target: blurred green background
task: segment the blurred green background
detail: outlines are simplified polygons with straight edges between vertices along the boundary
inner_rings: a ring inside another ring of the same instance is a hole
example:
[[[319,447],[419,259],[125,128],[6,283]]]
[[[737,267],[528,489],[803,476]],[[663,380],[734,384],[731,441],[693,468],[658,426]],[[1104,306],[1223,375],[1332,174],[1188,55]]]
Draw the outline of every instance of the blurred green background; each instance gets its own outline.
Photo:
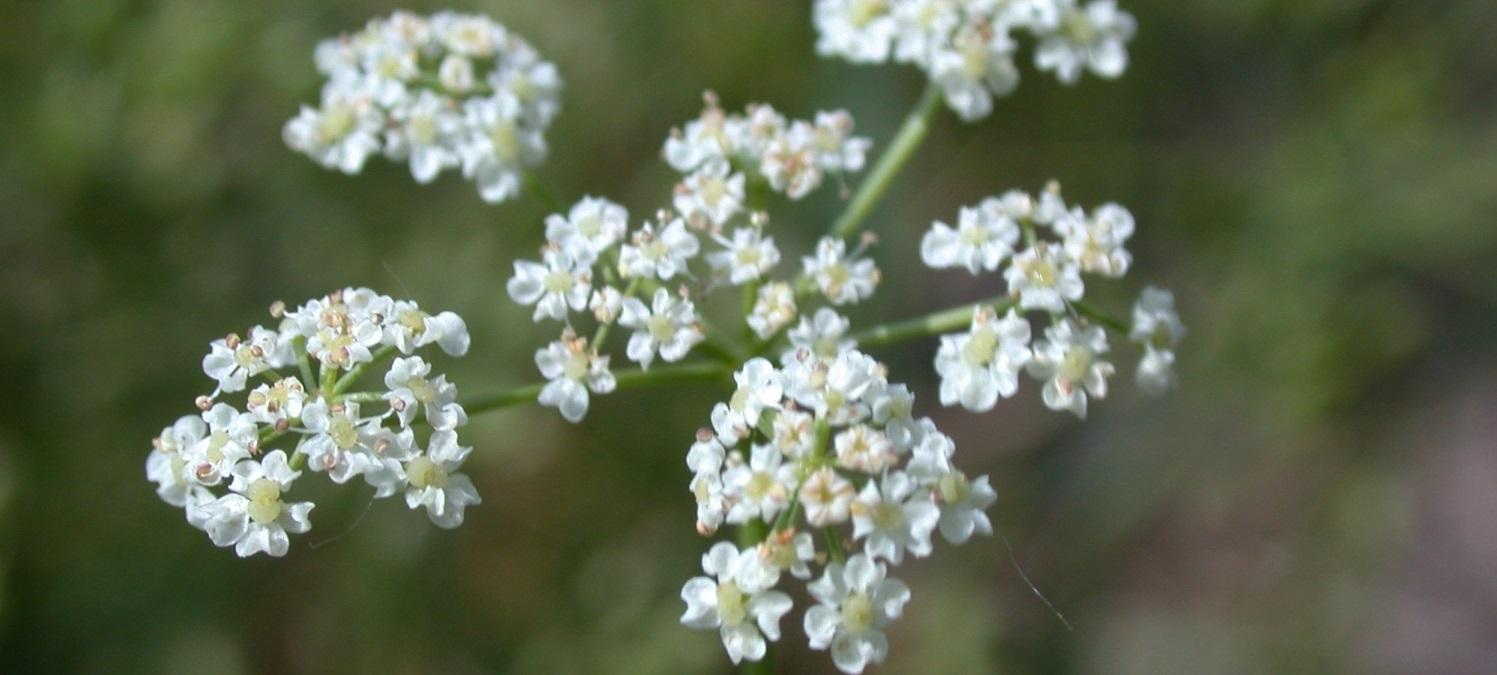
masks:
[[[947,113],[873,220],[886,281],[877,300],[854,314],[863,326],[989,295],[998,281],[919,267],[916,241],[929,222],[989,194],[1061,180],[1068,198],[1088,206],[1115,199],[1138,216],[1135,273],[1097,296],[1121,311],[1145,281],[1175,288],[1191,332],[1180,353],[1183,386],[1162,400],[1139,397],[1125,377],[1087,423],[1043,410],[1034,385],[986,416],[938,407],[930,367],[934,340],[876,352],[955,439],[968,473],[990,472],[1001,498],[990,513],[1034,581],[1077,626],[1069,633],[1025,587],[997,539],[950,548],[900,569],[916,593],[882,672],[1468,672],[1497,668],[1497,63],[1492,44],[1497,4],[1381,0],[1127,1],[1141,25],[1126,78],[1065,88],[1025,67],[1025,84],[985,122],[965,127]],[[282,146],[279,127],[319,86],[310,58],[315,42],[394,9],[383,2],[6,2],[0,15],[0,308],[10,324],[0,343],[0,672],[716,672],[728,669],[717,637],[679,627],[679,590],[708,544],[694,533],[683,455],[715,392],[652,392],[597,399],[584,426],[532,407],[474,419],[470,470],[485,499],[459,531],[440,531],[395,500],[377,503],[349,534],[315,550],[307,544],[349,529],[365,506],[368,489],[327,491],[314,528],[285,559],[240,560],[212,545],[155,496],[141,469],[152,438],[208,387],[197,365],[209,340],[259,321],[273,299],[295,303],[341,285],[367,285],[467,317],[473,353],[449,372],[470,394],[536,380],[530,353],[553,333],[503,296],[510,261],[540,244],[542,209],[529,201],[489,207],[456,175],[420,188],[400,165],[376,160],[357,178],[327,172]],[[521,32],[562,69],[568,85],[543,174],[564,195],[606,194],[641,214],[663,204],[671,178],[656,153],[668,129],[694,115],[709,86],[731,107],[762,99],[795,116],[845,106],[882,148],[923,84],[913,69],[860,67],[814,58],[809,3],[787,0],[494,2],[463,2]],[[840,208],[834,189],[778,211],[775,236],[796,255]],[[826,654],[806,654],[797,610],[786,619],[785,672],[830,672]]]

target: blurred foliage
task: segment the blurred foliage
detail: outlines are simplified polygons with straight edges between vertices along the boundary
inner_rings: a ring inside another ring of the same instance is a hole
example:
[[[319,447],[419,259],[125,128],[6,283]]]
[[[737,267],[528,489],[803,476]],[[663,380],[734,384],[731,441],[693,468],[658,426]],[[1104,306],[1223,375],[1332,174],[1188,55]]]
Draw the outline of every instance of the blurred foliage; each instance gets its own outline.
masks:
[[[1033,388],[982,417],[935,406],[928,342],[879,352],[958,442],[970,471],[992,473],[1001,498],[992,515],[1031,577],[1078,626],[1068,633],[1022,583],[1000,541],[942,551],[901,571],[916,592],[885,672],[1243,672],[1480,670],[1497,661],[1494,417],[1497,375],[1497,66],[1489,39],[1497,9],[1491,2],[1128,0],[1142,26],[1125,79],[1066,88],[1034,73],[989,121],[968,128],[947,114],[875,218],[886,282],[878,302],[856,313],[864,325],[991,294],[993,281],[920,268],[915,243],[926,225],[987,194],[1059,178],[1077,203],[1123,202],[1140,220],[1134,286],[1098,293],[1120,310],[1145,280],[1176,288],[1192,331],[1181,352],[1183,387],[1165,400],[1140,399],[1124,381],[1086,424],[1042,410]],[[393,501],[366,507],[368,492],[328,491],[313,530],[285,560],[237,560],[182,523],[142,478],[148,442],[205,388],[197,363],[209,339],[258,320],[272,300],[298,301],[340,285],[369,285],[466,316],[475,345],[454,379],[470,393],[534,380],[530,352],[547,334],[501,294],[511,260],[540,244],[542,209],[527,202],[488,207],[458,178],[419,188],[399,166],[377,162],[356,178],[326,172],[280,145],[280,124],[316,92],[312,45],[390,9],[384,2],[100,1],[8,4],[0,9],[0,204],[0,304],[13,326],[0,336],[0,671],[11,672],[701,672],[727,669],[715,637],[680,628],[678,592],[706,545],[693,532],[682,457],[712,391],[604,397],[582,427],[530,408],[475,420],[473,474],[486,501],[457,532],[440,531]],[[883,143],[922,86],[917,72],[816,60],[807,3],[786,0],[493,2],[463,3],[517,29],[559,66],[569,82],[544,176],[566,195],[605,194],[644,214],[664,201],[670,177],[656,156],[667,129],[693,115],[709,86],[731,106],[762,99],[794,114],[845,106]],[[830,191],[779,212],[776,234],[792,252],[821,232],[840,206]],[[781,654],[789,672],[826,672],[830,661],[793,638]]]

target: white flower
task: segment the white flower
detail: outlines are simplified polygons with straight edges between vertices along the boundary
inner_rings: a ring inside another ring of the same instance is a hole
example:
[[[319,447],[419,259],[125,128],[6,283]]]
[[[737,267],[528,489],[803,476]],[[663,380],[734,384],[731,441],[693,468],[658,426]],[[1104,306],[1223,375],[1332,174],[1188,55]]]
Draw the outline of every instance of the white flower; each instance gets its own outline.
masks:
[[[689,487],[697,503],[697,530],[704,535],[711,535],[724,521],[727,505],[721,472],[726,456],[726,451],[710,429],[701,429],[687,456],[687,464],[694,474]]]
[[[520,260],[513,262],[515,275],[507,282],[506,289],[512,300],[521,305],[535,305],[533,320],[538,322],[546,318],[565,320],[569,309],[579,311],[587,307],[592,277],[590,261],[578,258],[561,249],[549,248],[543,252],[542,263]]]
[[[834,664],[845,673],[861,673],[869,663],[881,663],[887,657],[888,643],[883,629],[900,616],[911,595],[908,587],[898,579],[886,577],[885,564],[873,562],[867,555],[857,554],[850,557],[845,565],[835,562],[828,564],[822,577],[808,585],[808,589],[819,604],[808,609],[803,618],[811,649],[823,650],[830,647]]]
[[[772,427],[772,438],[775,446],[785,456],[794,459],[800,459],[812,450],[816,441],[814,419],[813,415],[787,407],[776,414]]]
[[[937,220],[921,240],[921,258],[926,265],[935,269],[963,267],[975,275],[981,270],[995,271],[1004,258],[1013,253],[1013,246],[1019,238],[1019,227],[1012,219],[993,213],[990,209],[964,207],[960,211],[958,225],[955,229]]]
[[[394,346],[403,354],[410,354],[416,349],[435,343],[449,356],[464,356],[472,342],[466,324],[460,316],[449,311],[433,316],[421,311],[416,303],[407,301],[394,301],[389,304],[388,313],[383,323],[382,344]]]
[[[878,474],[895,464],[899,459],[892,443],[885,434],[865,424],[857,424],[837,434],[833,441],[838,465],[844,468],[871,474]]]
[[[232,334],[225,338],[213,341],[210,345],[210,353],[203,358],[202,365],[205,374],[217,381],[220,392],[231,393],[243,390],[247,383],[247,379],[290,362],[290,345],[281,340],[278,333],[256,325],[250,331],[247,340]]]
[[[905,551],[917,557],[927,557],[932,549],[930,537],[941,515],[939,508],[923,495],[916,493],[916,484],[904,472],[894,471],[885,475],[881,483],[870,479],[851,505],[854,539],[866,538],[865,551],[870,559],[882,558],[896,565],[902,562]]]
[[[787,506],[796,482],[795,465],[784,463],[780,452],[772,445],[754,445],[748,465],[739,464],[726,470],[722,477],[725,494],[733,505],[725,517],[728,523],[745,523],[755,518],[760,518],[767,522],[772,522],[781,510]]]
[[[628,213],[624,207],[605,199],[585,197],[570,208],[568,215],[552,214],[546,218],[546,237],[574,257],[590,264],[605,250],[622,239],[627,227]]]
[[[803,257],[803,269],[805,275],[814,279],[822,293],[836,306],[855,302],[871,297],[881,277],[872,260],[846,256],[845,241],[827,236],[818,242],[815,255]]]
[[[683,129],[673,129],[662,150],[663,156],[674,170],[684,173],[694,171],[708,161],[726,159],[733,150],[733,132],[728,129],[728,120],[723,110],[717,106],[715,97],[709,93],[706,97],[708,103],[698,119],[688,122]]]
[[[712,424],[720,440],[726,445],[733,445],[747,437],[751,429],[757,426],[761,415],[764,410],[778,407],[784,391],[778,372],[770,362],[762,358],[754,358],[744,364],[742,368],[733,375],[737,387],[728,402],[716,404],[711,413]]]
[[[834,425],[848,424],[866,418],[871,412],[868,404],[862,400],[869,388],[884,380],[882,366],[870,356],[857,351],[846,351],[829,361],[813,358],[806,360],[795,359],[786,365],[788,394],[799,404],[815,411],[818,417]]]
[[[473,64],[469,58],[456,54],[450,54],[443,58],[438,68],[438,80],[444,89],[458,93],[466,93],[472,90],[476,82]]]
[[[320,107],[303,106],[298,116],[288,121],[283,130],[284,142],[294,150],[304,153],[323,166],[351,174],[360,172],[368,156],[380,150],[379,134],[383,123],[382,116],[362,88],[349,81],[334,79],[324,90]]]
[[[767,340],[786,326],[795,318],[797,311],[794,291],[788,283],[774,282],[762,286],[758,289],[756,301],[746,322],[760,339]]]
[[[429,91],[420,91],[408,105],[392,110],[391,117],[395,125],[386,131],[385,154],[396,159],[407,159],[413,178],[419,183],[429,183],[444,169],[459,166],[460,160],[457,150],[462,128],[462,119],[450,101]]]
[[[815,559],[815,550],[813,536],[808,532],[795,532],[788,528],[772,534],[761,543],[758,550],[760,557],[768,563],[782,571],[789,571],[795,578],[806,579],[811,577],[810,562]]]
[[[1099,399],[1105,398],[1107,391],[1106,378],[1114,373],[1113,365],[1099,358],[1109,350],[1105,334],[1101,327],[1079,328],[1068,319],[1063,319],[1046,329],[1045,339],[1034,343],[1033,360],[1027,365],[1030,375],[1046,381],[1042,394],[1045,404],[1053,410],[1070,410],[1080,417],[1086,417],[1088,394]]]
[[[833,173],[856,172],[862,169],[866,160],[866,154],[872,143],[870,139],[862,137],[853,137],[854,121],[851,115],[844,110],[822,111],[816,114],[810,142],[816,164],[823,171]]]
[[[622,300],[622,313],[619,318],[619,326],[634,329],[627,346],[626,353],[631,360],[641,363],[641,369],[648,369],[657,351],[666,362],[676,362],[685,357],[691,348],[703,340],[704,335],[692,302],[684,298],[678,298],[664,288],[657,288],[650,307],[646,307],[638,298],[629,297]]]
[[[469,132],[460,148],[463,174],[477,183],[482,198],[490,203],[503,201],[518,193],[521,186],[523,168],[541,163],[547,153],[545,139],[539,130],[527,127],[521,118],[523,111],[518,99],[505,91],[489,98],[468,100],[464,105],[465,123]]]
[[[1142,345],[1145,351],[1140,361],[1136,375],[1137,384],[1146,393],[1157,395],[1172,387],[1176,379],[1173,369],[1175,357],[1174,350],[1186,331],[1175,309],[1173,296],[1169,291],[1147,286],[1133,308],[1133,323],[1129,335],[1130,339]]]
[[[597,321],[603,324],[612,324],[622,312],[623,296],[617,289],[611,286],[604,286],[594,290],[587,308],[592,311]]]
[[[1067,302],[1081,299],[1084,289],[1078,266],[1064,251],[1042,242],[1013,256],[1010,266],[1004,272],[1010,294],[1018,294],[1021,308],[1027,310],[1042,310],[1056,313],[1065,311]]]
[[[871,409],[873,423],[884,427],[884,431],[896,450],[901,453],[907,452],[917,441],[920,430],[912,415],[914,397],[905,384],[885,384],[875,383],[864,396]]]
[[[742,227],[735,229],[732,240],[714,234],[714,239],[726,249],[706,255],[707,261],[717,276],[726,276],[730,284],[739,285],[758,279],[780,262],[780,253],[771,237],[764,237],[758,228]]]
[[[1075,0],[1066,0],[1062,5],[1060,20],[1055,30],[1041,36],[1035,54],[1035,64],[1038,69],[1054,71],[1062,83],[1073,84],[1078,81],[1084,68],[1103,78],[1116,78],[1124,72],[1129,62],[1125,44],[1132,38],[1136,28],[1135,20],[1130,14],[1117,8],[1115,0],[1094,0],[1082,8],[1074,6]]]
[[[385,386],[390,390],[382,396],[390,405],[402,427],[409,427],[417,411],[418,404],[424,411],[427,420],[435,430],[450,430],[466,424],[467,416],[461,405],[457,403],[457,388],[447,381],[444,374],[430,379],[431,367],[422,358],[413,356],[394,360],[384,379]]]
[[[832,360],[839,354],[856,348],[856,341],[844,338],[850,326],[850,321],[829,308],[821,307],[810,317],[802,317],[798,325],[787,334],[792,350],[804,349],[823,359]]]
[[[968,25],[959,29],[950,44],[936,49],[931,58],[930,71],[931,79],[941,87],[948,106],[964,120],[974,121],[991,114],[993,95],[1007,95],[1018,85],[1019,73],[1013,62],[1014,43],[1006,31],[987,25]]]
[[[1011,397],[1018,389],[1018,373],[1031,359],[1029,344],[1031,337],[1030,324],[1011,309],[1003,319],[997,319],[990,308],[976,308],[969,333],[943,336],[935,358],[935,368],[941,379],[939,394],[941,403],[948,406],[958,404],[972,411],[983,412],[993,409],[999,397]]]
[[[762,659],[767,649],[766,640],[776,641],[780,638],[779,619],[793,607],[788,595],[771,589],[778,580],[778,569],[765,564],[754,548],[740,551],[732,543],[718,542],[703,556],[702,567],[708,576],[692,578],[684,586],[680,595],[688,607],[680,620],[687,627],[704,630],[719,629],[725,647],[732,662],[736,664],[743,660],[756,661]]]
[[[283,421],[300,418],[307,395],[304,386],[296,377],[287,377],[277,381],[273,384],[263,384],[255,388],[248,394],[246,406],[248,413],[255,422],[267,424],[273,426]]]
[[[678,184],[674,192],[673,203],[676,210],[689,222],[696,224],[721,226],[742,210],[745,197],[745,175],[733,172],[730,164],[722,158],[712,158]]]
[[[539,370],[549,381],[539,394],[538,401],[541,405],[558,408],[564,418],[573,423],[579,422],[586,414],[589,403],[589,391],[600,394],[610,393],[616,386],[616,381],[608,367],[609,356],[593,354],[588,351],[585,339],[568,339],[564,336],[562,340],[555,341],[535,353],[535,360]]]
[[[923,67],[928,66],[935,51],[947,43],[952,33],[962,20],[960,9],[965,0],[904,0],[895,4],[894,13],[899,23],[894,50],[895,61],[918,64]]]
[[[146,472],[148,480],[157,483],[157,494],[166,503],[179,507],[185,507],[190,493],[196,484],[188,478],[185,452],[200,441],[207,433],[207,426],[199,416],[182,416],[170,427],[164,428],[159,436],[153,440],[153,449],[147,457]]]
[[[532,54],[525,58],[513,59],[491,72],[488,78],[491,86],[497,90],[506,92],[520,101],[526,121],[531,124],[543,128],[549,124],[560,110],[560,97],[563,81],[555,64],[540,60]]]
[[[201,485],[212,486],[219,484],[228,475],[235,464],[251,455],[250,448],[258,442],[258,429],[251,415],[241,413],[223,402],[202,413],[202,420],[208,425],[207,434],[181,452],[189,477]]]
[[[404,472],[408,486],[405,495],[407,505],[412,509],[424,506],[432,523],[443,528],[455,528],[462,524],[467,506],[481,504],[481,499],[471,481],[465,474],[455,473],[471,451],[470,447],[458,446],[456,432],[439,430],[432,433],[428,443],[427,454],[415,456],[405,463]]]
[[[687,270],[687,261],[697,255],[700,249],[700,242],[686,230],[684,219],[674,218],[662,226],[658,233],[652,223],[646,223],[632,235],[630,244],[624,245],[621,249],[619,266],[621,271],[628,277],[657,277],[662,281],[667,281],[679,274],[685,274]]]
[[[1115,204],[1107,204],[1097,208],[1089,218],[1078,209],[1054,220],[1052,227],[1063,239],[1063,246],[1068,256],[1077,262],[1082,271],[1115,278],[1123,276],[1130,267],[1132,260],[1131,254],[1123,247],[1135,230],[1134,218],[1125,208]]]
[[[888,59],[898,26],[891,10],[891,0],[817,0],[812,15],[819,35],[816,47],[817,53],[822,56],[838,56],[855,63],[879,63]]]
[[[974,531],[988,536],[992,535],[991,523],[984,511],[996,501],[996,492],[990,487],[988,476],[981,476],[969,482],[965,475],[958,471],[951,471],[938,478],[932,491],[941,504],[939,526],[942,537],[952,544],[961,544],[969,540]]]
[[[799,500],[808,523],[814,527],[823,527],[844,522],[849,519],[851,505],[856,494],[854,485],[827,466],[810,474],[802,484],[799,494]]]
[[[276,450],[266,454],[262,461],[246,461],[235,465],[229,494],[220,498],[210,506],[203,506],[206,512],[202,517],[205,530],[215,544],[221,547],[234,545],[237,556],[246,557],[262,552],[275,557],[285,556],[289,548],[289,533],[302,533],[310,529],[308,514],[314,506],[311,502],[286,502],[281,499],[299,473],[290,469],[284,452]]]
[[[909,476],[923,485],[932,485],[955,470],[950,462],[955,450],[955,445],[950,437],[936,430],[929,418],[922,418],[920,425],[923,431],[911,450],[911,457],[905,468]]]
[[[813,145],[814,130],[809,123],[796,120],[785,133],[778,134],[770,141],[762,155],[758,168],[773,190],[783,193],[791,199],[800,199],[820,185],[823,175]]]
[[[342,402],[330,405],[326,399],[320,397],[304,407],[302,418],[306,433],[298,444],[297,451],[307,456],[307,467],[314,472],[326,471],[330,479],[341,484],[358,474],[366,465],[358,456],[371,452],[375,432],[380,428],[378,418],[359,418],[360,407],[357,402]]]

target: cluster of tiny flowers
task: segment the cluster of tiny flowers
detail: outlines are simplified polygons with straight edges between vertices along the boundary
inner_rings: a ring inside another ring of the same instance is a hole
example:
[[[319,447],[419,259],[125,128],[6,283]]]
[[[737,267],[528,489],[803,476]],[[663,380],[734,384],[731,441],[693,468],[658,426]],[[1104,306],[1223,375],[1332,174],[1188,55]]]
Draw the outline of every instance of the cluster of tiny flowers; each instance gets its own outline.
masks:
[[[837,177],[862,170],[871,140],[853,136],[854,121],[846,111],[817,112],[813,120],[789,120],[765,103],[750,104],[741,115],[725,113],[711,92],[706,93],[702,114],[681,128],[673,129],[663,149],[663,156],[672,168],[684,175],[684,180],[675,187],[674,207],[687,221],[720,226],[744,210],[746,190],[761,184],[792,199],[801,199],[819,186],[828,174]]]
[[[1073,85],[1086,70],[1105,78],[1116,78],[1125,71],[1128,61],[1126,45],[1135,32],[1135,20],[1112,0],[982,0],[816,0],[813,19],[818,32],[817,51],[823,56],[840,57],[856,63],[882,63],[890,60],[919,66],[943,92],[948,105],[965,120],[979,120],[991,113],[994,96],[1008,95],[1020,82],[1014,56],[1018,46],[1015,33],[1028,32],[1035,41],[1034,62],[1038,70],[1053,71],[1061,82]]]
[[[770,278],[783,256],[767,231],[767,215],[749,208],[746,190],[774,190],[796,199],[820,184],[825,174],[860,170],[868,141],[851,137],[852,119],[844,113],[820,113],[816,122],[788,122],[767,105],[752,105],[746,117],[724,116],[710,96],[707,111],[666,140],[665,156],[687,176],[674,190],[674,210],[665,208],[632,228],[627,209],[603,198],[584,197],[564,214],[550,214],[545,223],[546,242],[538,260],[517,260],[506,290],[514,302],[533,308],[533,321],[562,321],[561,337],[535,352],[536,365],[548,382],[538,395],[540,404],[558,408],[565,419],[576,423],[585,417],[592,394],[609,394],[618,384],[601,344],[613,326],[631,331],[624,356],[646,370],[657,360],[678,362],[709,337],[696,304],[715,289],[747,285],[754,301],[745,322],[760,340],[771,340],[798,317],[797,301],[817,292],[835,306],[870,298],[880,278],[872,260],[862,257],[863,245],[850,251],[841,239],[822,238],[811,255],[803,256],[801,276],[786,282]],[[577,320],[588,320],[599,326],[592,339],[578,335]]]
[[[544,60],[524,39],[484,16],[442,12],[426,17],[399,11],[387,18],[372,20],[362,31],[321,42],[314,53],[318,70],[327,77],[318,107],[306,106],[284,128],[285,143],[324,166],[351,174],[360,172],[370,154],[381,153],[395,161],[407,161],[413,176],[420,184],[429,182],[446,169],[459,167],[464,177],[475,182],[484,201],[501,203],[521,189],[524,169],[540,164],[548,151],[543,134],[560,108],[561,80],[554,65]]]
[[[815,603],[802,617],[810,648],[830,651],[834,664],[845,673],[860,673],[868,664],[883,662],[889,649],[885,629],[900,615],[911,594],[906,585],[887,573],[909,556],[926,558],[932,551],[932,533],[938,530],[949,543],[964,543],[975,533],[992,534],[985,511],[997,498],[986,476],[970,479],[951,463],[956,444],[927,418],[912,418],[913,396],[905,385],[889,383],[884,366],[862,352],[843,334],[848,322],[824,307],[814,320],[803,324],[777,366],[762,357],[749,361],[735,376],[736,388],[730,398],[711,409],[711,428],[702,428],[686,459],[693,476],[689,487],[697,502],[697,530],[709,536],[722,524],[768,526],[764,541],[741,549],[728,542],[715,544],[702,560],[706,576],[690,579],[681,592],[687,608],[680,621],[691,628],[718,630],[731,661],[758,660],[766,653],[766,642],[780,639],[779,620],[793,607],[789,595],[775,589],[784,575],[808,581],[819,566],[821,575],[806,586]],[[826,544],[818,550],[814,530],[820,530]]]
[[[1115,366],[1103,359],[1110,349],[1104,326],[1091,324],[1081,311],[1085,285],[1083,274],[1114,279],[1125,276],[1133,259],[1124,246],[1136,228],[1132,215],[1122,206],[1108,203],[1089,212],[1064,202],[1054,182],[1036,197],[1016,190],[960,210],[955,228],[937,220],[921,241],[921,258],[934,269],[961,268],[973,274],[1002,271],[1009,296],[1008,302],[975,308],[968,332],[943,336],[935,357],[941,403],[980,412],[992,409],[999,399],[1015,395],[1022,370],[1044,383],[1041,397],[1048,407],[1085,417],[1089,398],[1104,399]],[[1137,374],[1138,384],[1149,393],[1163,392],[1173,381],[1173,350],[1185,333],[1169,292],[1148,288],[1134,309],[1134,324],[1127,336],[1145,349]],[[1040,339],[1033,341],[1028,312],[1041,312],[1050,320]]]
[[[211,394],[197,398],[200,415],[183,416],[154,439],[145,470],[162,500],[185,511],[186,519],[221,547],[233,546],[239,556],[287,554],[290,534],[307,532],[312,502],[288,500],[289,491],[304,469],[324,473],[339,485],[361,475],[379,499],[403,492],[410,509],[424,508],[432,522],[447,529],[461,525],[466,507],[481,502],[472,482],[458,470],[472,448],[459,446],[457,430],[468,422],[455,387],[416,352],[433,344],[452,357],[466,354],[470,339],[464,320],[453,313],[426,314],[413,302],[393,299],[365,288],[348,288],[288,311],[278,302],[270,311],[278,323],[273,329],[255,325],[243,338],[235,333],[213,342],[202,363],[204,373],[216,383]],[[350,391],[366,370],[392,358],[376,390]],[[238,407],[222,399],[244,396]]]

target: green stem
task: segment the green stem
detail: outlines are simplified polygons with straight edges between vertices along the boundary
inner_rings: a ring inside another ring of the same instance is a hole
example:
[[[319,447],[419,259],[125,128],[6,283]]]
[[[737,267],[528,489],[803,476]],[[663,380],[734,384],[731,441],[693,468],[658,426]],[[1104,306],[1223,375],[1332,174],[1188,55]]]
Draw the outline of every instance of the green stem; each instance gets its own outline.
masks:
[[[394,346],[385,346],[374,352],[370,361],[356,365],[334,383],[331,388],[331,395],[337,396],[341,394],[354,384],[369,367],[376,365],[390,358],[399,350]]]
[[[1081,300],[1077,300],[1069,303],[1072,308],[1082,315],[1123,336],[1127,336],[1130,332],[1128,327],[1124,322]]]
[[[303,387],[306,388],[316,387],[317,381],[311,369],[310,360],[305,347],[305,337],[297,336],[293,342],[293,350],[298,354],[298,367],[301,374]]]
[[[731,373],[723,365],[713,362],[695,362],[660,367],[648,371],[630,370],[617,373],[615,377],[618,390],[668,384],[700,382],[721,382]],[[518,406],[535,402],[546,383],[540,382],[463,401],[463,406],[470,415],[495,410]]]
[[[926,135],[942,101],[942,90],[933,83],[926,88],[915,107],[906,118],[887,149],[881,156],[830,230],[830,235],[844,239],[853,235],[872,211],[890,186],[893,180],[908,162]]]
[[[1015,304],[1006,294],[973,304],[964,305],[896,323],[881,325],[850,335],[862,347],[884,346],[910,340],[954,331],[969,325],[975,308],[982,307],[992,307],[996,313],[1005,313]]]
[[[834,529],[830,527],[824,527],[823,533],[829,554],[833,561],[839,563],[846,563],[846,555],[842,548],[841,543]]]
[[[382,392],[367,391],[369,392],[359,392],[346,394],[341,396],[340,400],[344,402],[354,402],[361,403],[380,402],[385,400]]]

